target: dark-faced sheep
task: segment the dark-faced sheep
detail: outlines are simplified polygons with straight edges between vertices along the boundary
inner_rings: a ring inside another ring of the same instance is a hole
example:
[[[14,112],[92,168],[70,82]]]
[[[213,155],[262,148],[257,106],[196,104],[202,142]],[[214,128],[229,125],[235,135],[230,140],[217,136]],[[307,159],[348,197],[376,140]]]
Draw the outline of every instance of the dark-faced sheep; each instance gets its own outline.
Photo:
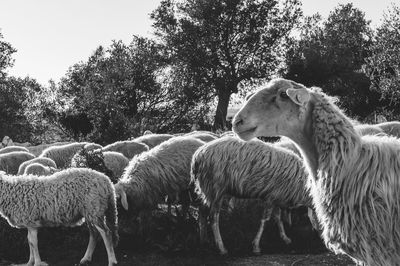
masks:
[[[31,164],[35,163],[39,163],[45,166],[51,167],[53,168],[57,168],[56,164],[52,159],[44,157],[38,157],[24,162],[20,165],[18,170],[17,175],[21,175],[24,174],[26,167]]]
[[[190,177],[190,167],[192,156],[196,150],[205,143],[193,137],[175,137],[166,141],[152,149],[133,158],[125,170],[120,180],[115,186],[117,196],[121,198],[122,206],[126,209],[137,213],[153,209],[160,203],[164,203],[166,196],[173,198],[182,193],[187,193],[189,189]],[[189,201],[184,204],[188,207]]]
[[[102,148],[102,152],[112,151],[121,153],[126,157],[129,159],[133,158],[136,155],[141,154],[141,153],[149,150],[149,147],[145,144],[133,140],[130,140],[126,141],[118,141],[114,143],[108,145]]]
[[[246,142],[233,137],[225,137],[206,144],[197,151],[193,157],[191,173],[193,182],[195,183],[197,192],[210,209],[210,215],[215,241],[221,254],[227,254],[219,229],[219,214],[223,198],[227,196],[241,198],[248,198],[263,199],[266,205],[263,215],[260,228],[253,242],[253,252],[260,253],[259,244],[265,221],[269,220],[274,208],[275,219],[278,223],[281,236],[286,243],[290,243],[290,239],[285,235],[280,217],[280,207],[291,208],[302,206],[311,206],[311,198],[306,186],[307,176],[302,160],[294,153],[286,149],[259,141]],[[200,230],[205,230],[204,225],[200,224]],[[201,216],[200,223],[205,220]]]
[[[71,162],[72,157],[88,143],[85,142],[79,142],[75,143],[72,143],[64,145],[52,146],[49,147],[44,150],[43,151],[39,157],[44,157],[52,159],[56,164],[58,169],[63,169],[69,167]]]
[[[240,110],[233,121],[233,129],[240,138],[247,140],[259,136],[274,136],[283,135],[293,140],[300,149],[311,177],[309,184],[318,220],[323,230],[322,235],[327,246],[336,252],[345,253],[361,264],[372,265],[398,265],[400,261],[400,141],[394,137],[370,135],[361,137],[350,120],[335,104],[335,100],[325,94],[318,88],[309,88],[289,80],[277,79],[272,81],[255,93]]]
[[[36,157],[32,154],[27,152],[21,151],[17,151],[13,152],[7,153],[0,155],[0,169],[8,174],[15,175],[18,173],[19,166],[24,162],[32,159]]]
[[[108,266],[113,265],[117,263],[114,252],[113,245],[118,241],[117,222],[117,213],[114,187],[106,176],[96,171],[89,169],[70,168],[59,172],[45,178],[33,175],[21,176],[8,176],[0,173],[0,213],[12,227],[28,229],[28,241],[30,249],[30,256],[27,265],[46,265],[41,260],[38,249],[38,242],[37,235],[39,227],[72,226],[81,225],[84,221],[88,225],[90,234],[89,243],[85,254],[80,263],[90,263],[96,243],[96,230],[100,232],[105,244],[108,256]]]

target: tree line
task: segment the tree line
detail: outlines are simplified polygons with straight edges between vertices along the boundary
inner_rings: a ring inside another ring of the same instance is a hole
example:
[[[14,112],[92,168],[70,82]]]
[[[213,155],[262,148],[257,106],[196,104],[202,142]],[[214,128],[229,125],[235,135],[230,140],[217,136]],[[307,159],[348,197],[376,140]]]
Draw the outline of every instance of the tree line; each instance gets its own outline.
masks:
[[[288,78],[309,86],[318,86],[328,93],[339,97],[341,105],[352,116],[362,121],[373,122],[376,115],[384,115],[389,120],[400,119],[400,7],[393,4],[388,7],[379,26],[372,28],[364,13],[351,4],[339,5],[324,20],[318,13],[310,17],[303,15],[300,0],[163,0],[150,15],[154,33],[152,39],[134,35],[130,43],[115,41],[108,47],[99,46],[87,60],[71,66],[59,82],[50,81],[45,87],[30,77],[18,78],[7,75],[7,71],[13,64],[13,54],[18,51],[0,35],[0,136],[9,135],[16,141],[38,143],[58,138],[87,139],[101,144],[140,135],[145,130],[156,132],[176,132],[189,131],[195,123],[199,129],[226,130],[230,127],[226,120],[227,110],[233,95],[245,96],[253,86],[276,76]]]

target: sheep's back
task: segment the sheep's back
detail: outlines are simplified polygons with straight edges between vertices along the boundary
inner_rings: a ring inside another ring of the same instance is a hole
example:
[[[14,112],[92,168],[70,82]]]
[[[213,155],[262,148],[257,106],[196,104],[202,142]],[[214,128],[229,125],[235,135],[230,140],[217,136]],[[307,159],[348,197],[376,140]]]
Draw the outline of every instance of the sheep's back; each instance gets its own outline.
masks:
[[[31,164],[35,163],[39,163],[45,166],[54,167],[52,168],[57,168],[56,164],[52,159],[45,157],[38,157],[24,162],[20,165],[18,170],[17,175],[21,175],[24,174],[26,167]]]
[[[14,152],[6,153],[0,155],[0,169],[8,174],[10,174],[14,175],[18,173],[19,166],[24,162],[32,159],[36,157],[32,154],[28,152],[20,151],[16,151]]]
[[[9,221],[11,225],[18,227],[35,226],[42,226],[75,225],[80,223],[82,218],[91,210],[95,210],[106,207],[108,198],[114,195],[114,189],[108,177],[96,171],[90,169],[78,168],[71,168],[56,173],[45,178],[32,175],[27,175],[15,177],[11,176],[0,177],[8,184],[2,189],[5,190],[0,196],[3,203],[10,208],[5,208],[3,215],[6,217],[13,217]]]

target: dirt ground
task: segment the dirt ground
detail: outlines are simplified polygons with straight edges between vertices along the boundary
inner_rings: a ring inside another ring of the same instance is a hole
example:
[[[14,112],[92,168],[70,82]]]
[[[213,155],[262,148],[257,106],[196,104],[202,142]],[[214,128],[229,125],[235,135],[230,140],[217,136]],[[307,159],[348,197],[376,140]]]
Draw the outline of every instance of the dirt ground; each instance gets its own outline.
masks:
[[[313,231],[304,210],[293,214],[294,219],[292,227],[286,227],[286,232],[292,240],[292,244],[287,245],[280,239],[276,224],[271,221],[266,226],[261,243],[262,255],[256,256],[252,254],[251,242],[258,228],[261,208],[255,204],[247,204],[230,214],[224,212],[221,218],[221,232],[226,246],[229,252],[228,256],[219,256],[212,239],[205,245],[199,245],[197,229],[197,222],[194,214],[188,219],[179,219],[175,216],[166,215],[164,210],[156,212],[148,222],[149,232],[147,237],[139,237],[137,230],[136,219],[132,219],[120,212],[120,242],[115,251],[120,266],[137,265],[177,266],[182,265],[216,265],[220,266],[229,265],[248,265],[252,266],[261,265],[281,266],[286,265],[292,266],[307,265],[336,265],[340,266],[355,265],[348,257],[335,255],[327,251],[317,232]],[[42,259],[51,265],[62,266],[70,266],[78,264],[84,253],[87,245],[88,235],[87,229],[83,226],[74,228],[44,228],[39,231],[39,248]],[[29,250],[26,238],[26,230],[12,228],[4,221],[0,220],[0,266],[9,265],[13,263],[26,263],[29,256]],[[103,243],[99,239],[91,265],[99,266],[107,265],[107,256]]]

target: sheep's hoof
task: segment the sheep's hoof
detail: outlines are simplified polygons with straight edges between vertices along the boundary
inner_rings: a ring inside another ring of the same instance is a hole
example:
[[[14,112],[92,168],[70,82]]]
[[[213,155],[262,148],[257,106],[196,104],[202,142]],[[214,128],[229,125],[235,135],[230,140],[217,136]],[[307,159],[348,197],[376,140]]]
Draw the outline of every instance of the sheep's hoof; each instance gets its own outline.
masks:
[[[283,238],[283,242],[284,241],[286,245],[290,245],[292,243],[291,239],[286,237],[287,238]]]
[[[81,266],[89,266],[91,263],[91,261],[89,260],[81,260],[78,265]]]
[[[226,249],[221,249],[223,250],[219,250],[219,255],[222,256],[227,256],[228,252]]]
[[[42,261],[41,261],[37,263],[35,262],[34,266],[48,266],[48,264],[46,262]]]
[[[261,255],[261,249],[259,248],[253,248],[253,254],[258,256]]]

